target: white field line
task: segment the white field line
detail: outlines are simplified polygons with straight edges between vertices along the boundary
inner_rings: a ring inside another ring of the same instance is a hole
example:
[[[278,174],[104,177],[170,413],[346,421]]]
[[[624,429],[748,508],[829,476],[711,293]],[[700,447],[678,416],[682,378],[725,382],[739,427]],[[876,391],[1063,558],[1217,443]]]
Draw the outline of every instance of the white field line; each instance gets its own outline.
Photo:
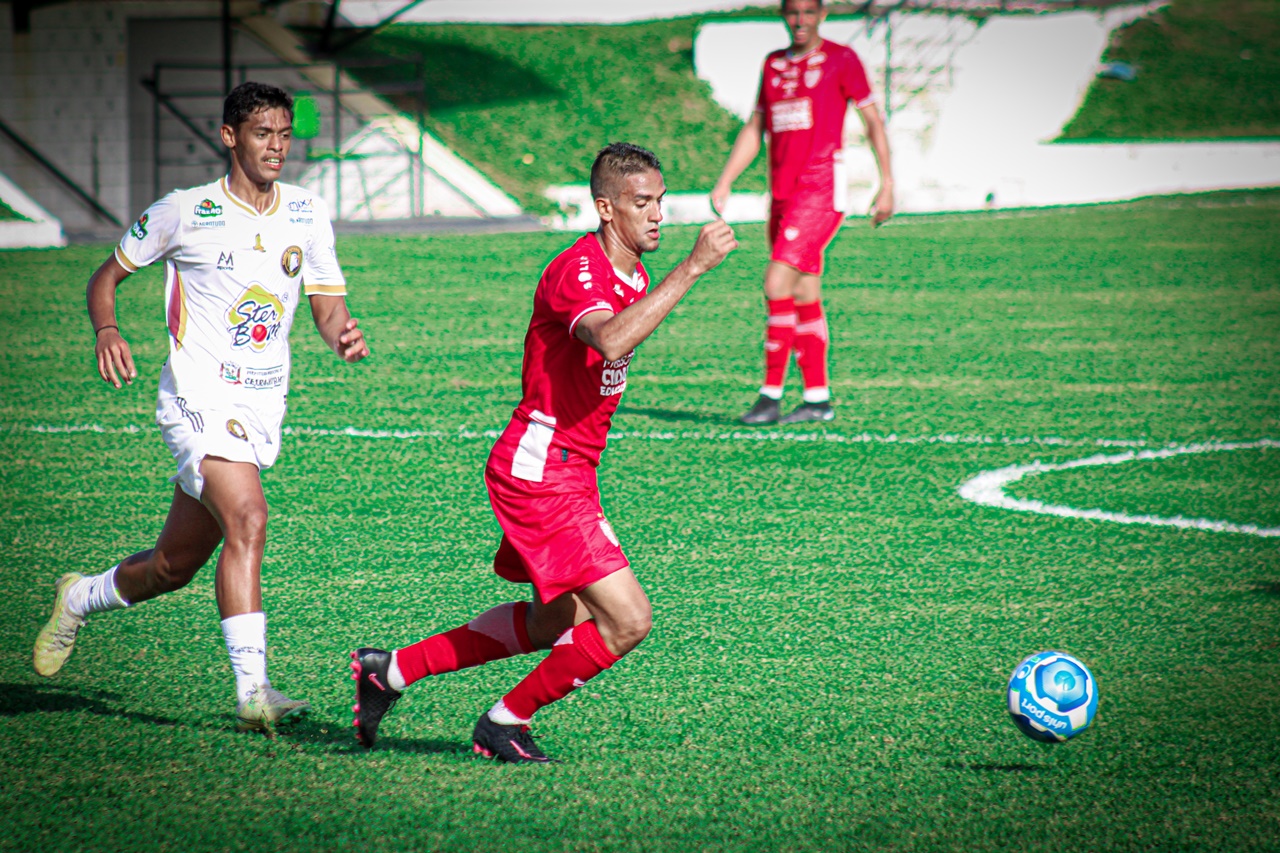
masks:
[[[1280,440],[1261,439],[1256,441],[1227,443],[1212,442],[1120,453],[1112,455],[1100,454],[1061,463],[1034,462],[981,472],[957,487],[960,496],[977,504],[1011,510],[1063,517],[1107,521],[1125,524],[1140,524],[1247,534],[1268,537],[1280,536],[1280,528],[1264,528],[1256,525],[1201,518],[1163,517],[1142,514],[1136,515],[1093,508],[1083,509],[1014,498],[1004,492],[1005,487],[1027,476],[1084,467],[1120,464],[1128,462],[1171,458],[1178,455],[1280,447]]]
[[[1093,438],[1070,439],[1053,436],[987,436],[949,433],[919,436],[872,433],[801,432],[772,430],[702,430],[664,431],[615,430],[609,433],[609,441],[632,440],[663,442],[694,441],[808,442],[844,444],[935,444],[1005,446],[1082,447],[1145,447],[1150,443],[1144,440]],[[501,434],[499,429],[472,430],[464,427],[453,430],[389,429],[371,429],[354,427],[328,428],[301,425],[283,427],[282,434],[303,437],[329,437],[408,441],[419,440],[494,440]],[[97,424],[39,424],[35,425],[0,425],[0,431],[48,434],[135,434],[158,429],[153,425],[131,425],[108,427]]]
[[[1062,463],[1029,463],[981,472],[958,486],[960,497],[978,504],[1016,511],[1115,522],[1242,533],[1268,537],[1280,536],[1280,528],[1267,528],[1212,519],[1134,515],[1097,509],[1081,509],[1013,498],[1004,493],[1004,487],[1027,476],[1068,469],[1154,459],[1162,459],[1184,454],[1280,447],[1280,440],[1262,439],[1246,442],[1208,442],[1129,451],[1113,455],[1099,454]],[[773,430],[745,430],[639,431],[618,430],[610,433],[610,440],[631,440],[665,442],[692,441],[817,442],[843,444],[931,444],[1002,446],[1145,448],[1148,441],[1098,438],[1069,439],[1053,436],[990,436],[951,434],[915,436],[870,433],[792,432]],[[338,429],[304,426],[284,426],[285,435],[406,441],[423,440],[494,440],[500,435],[500,429],[472,430],[367,429],[350,426]],[[157,429],[154,425],[109,427],[96,424],[0,425],[0,431],[48,434],[136,434]]]

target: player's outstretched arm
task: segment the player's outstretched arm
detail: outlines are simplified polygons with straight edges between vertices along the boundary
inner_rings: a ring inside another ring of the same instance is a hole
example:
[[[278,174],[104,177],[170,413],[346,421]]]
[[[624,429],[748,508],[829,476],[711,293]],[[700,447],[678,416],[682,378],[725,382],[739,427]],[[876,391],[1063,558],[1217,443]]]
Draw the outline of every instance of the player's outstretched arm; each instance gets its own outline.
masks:
[[[717,214],[723,216],[733,182],[754,160],[761,148],[764,129],[764,121],[762,112],[755,111],[738,133],[723,171],[711,193],[711,203]]]
[[[703,226],[691,253],[646,295],[616,315],[606,311],[593,312],[582,317],[575,328],[575,335],[610,361],[620,358],[630,352],[650,335],[700,277],[720,264],[738,244],[731,227],[721,219]]]
[[[891,164],[890,152],[885,125],[877,104],[871,103],[859,108],[869,142],[879,166],[881,185],[870,210],[873,226],[879,226],[892,217],[895,211],[894,186]]]
[[[119,284],[131,273],[117,261],[114,252],[94,273],[88,281],[86,296],[89,316],[95,336],[95,354],[98,373],[102,379],[120,389],[122,384],[131,384],[137,373],[129,345],[122,336],[115,315],[116,294]]]
[[[355,363],[367,357],[370,353],[362,331],[358,327],[358,321],[351,316],[343,296],[330,296],[314,295],[309,297],[310,306],[316,327],[327,346],[343,360],[349,363]]]

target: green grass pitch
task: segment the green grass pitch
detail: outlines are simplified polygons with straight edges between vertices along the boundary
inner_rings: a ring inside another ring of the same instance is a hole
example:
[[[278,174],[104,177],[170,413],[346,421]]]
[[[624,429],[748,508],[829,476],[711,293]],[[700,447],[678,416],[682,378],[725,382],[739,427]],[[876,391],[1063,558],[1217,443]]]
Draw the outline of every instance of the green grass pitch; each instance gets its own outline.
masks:
[[[141,365],[139,381],[117,393],[95,378],[82,288],[109,246],[0,253],[0,293],[9,309],[10,345],[0,377],[0,797],[6,820],[0,850],[899,851],[1273,851],[1280,848],[1280,554],[1276,538],[1033,515],[966,503],[957,487],[978,472],[1031,461],[1066,462],[1131,443],[1146,448],[1279,438],[1280,193],[1244,192],[1036,212],[900,218],[878,231],[853,223],[833,244],[826,281],[837,421],[811,429],[749,431],[735,425],[760,379],[762,227],[741,226],[742,248],[697,287],[638,354],[601,473],[605,507],[656,607],[654,634],[619,665],[537,719],[542,745],[565,763],[541,768],[495,766],[468,754],[471,724],[533,661],[514,660],[417,684],[385,722],[378,748],[367,753],[352,739],[347,652],[358,644],[404,645],[520,594],[488,569],[497,534],[480,480],[484,456],[514,404],[531,292],[541,267],[572,234],[341,239],[339,249],[374,357],[354,368],[335,361],[300,312],[286,447],[265,482],[272,509],[265,575],[271,669],[276,685],[315,704],[311,720],[276,740],[233,732],[231,685],[207,568],[186,591],[90,621],[67,668],[51,681],[32,673],[30,651],[62,570],[98,571],[153,541],[167,504],[170,461],[150,418],[165,342],[158,271],[140,271],[122,289],[119,317]],[[1009,486],[1010,495],[1078,507],[1279,525],[1280,450],[1268,447],[1044,474]],[[1102,695],[1097,723],[1077,740],[1049,748],[1022,737],[1006,717],[1003,686],[1022,656],[1051,647],[1075,653],[1094,669]],[[673,226],[649,266],[660,276],[684,255],[696,232]]]

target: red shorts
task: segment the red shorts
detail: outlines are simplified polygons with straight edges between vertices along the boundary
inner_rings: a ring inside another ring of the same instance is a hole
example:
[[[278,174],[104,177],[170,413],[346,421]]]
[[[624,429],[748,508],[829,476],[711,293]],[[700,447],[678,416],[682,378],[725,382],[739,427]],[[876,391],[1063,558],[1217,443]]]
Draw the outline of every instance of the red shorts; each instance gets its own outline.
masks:
[[[823,272],[825,250],[837,233],[844,219],[843,171],[838,162],[816,168],[799,179],[790,196],[784,199],[772,198],[767,232],[771,249],[770,260],[788,265],[806,274],[820,276]]]
[[[524,480],[510,475],[510,462],[492,454],[484,474],[492,508],[504,535],[494,559],[494,572],[507,580],[532,584],[544,604],[566,593],[576,593],[630,564],[601,508],[594,465],[578,456],[559,464],[547,463],[543,483]],[[550,455],[558,459],[558,450],[553,447]]]

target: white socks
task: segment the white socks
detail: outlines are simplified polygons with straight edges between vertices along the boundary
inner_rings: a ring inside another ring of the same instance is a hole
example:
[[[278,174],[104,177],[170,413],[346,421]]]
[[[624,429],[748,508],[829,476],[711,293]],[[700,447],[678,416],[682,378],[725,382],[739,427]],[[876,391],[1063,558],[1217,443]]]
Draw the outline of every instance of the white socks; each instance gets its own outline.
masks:
[[[830,398],[829,390],[828,386],[819,386],[812,388],[804,388],[802,397],[805,403],[817,404],[829,402]]]
[[[255,612],[230,617],[220,622],[235,677],[238,700],[243,703],[255,686],[269,686],[266,668],[265,613]]]
[[[529,725],[531,721],[517,716],[511,711],[507,707],[502,699],[499,699],[497,703],[489,710],[488,716],[491,721],[499,725]]]
[[[389,666],[387,675],[388,685],[392,690],[399,692],[403,692],[407,686],[403,675],[398,665],[397,652],[393,651],[391,654],[391,661]]]
[[[88,576],[71,585],[66,594],[66,605],[69,612],[82,618],[88,614],[127,607],[128,603],[120,595],[115,586],[115,575],[119,566],[117,565],[98,575]]]

